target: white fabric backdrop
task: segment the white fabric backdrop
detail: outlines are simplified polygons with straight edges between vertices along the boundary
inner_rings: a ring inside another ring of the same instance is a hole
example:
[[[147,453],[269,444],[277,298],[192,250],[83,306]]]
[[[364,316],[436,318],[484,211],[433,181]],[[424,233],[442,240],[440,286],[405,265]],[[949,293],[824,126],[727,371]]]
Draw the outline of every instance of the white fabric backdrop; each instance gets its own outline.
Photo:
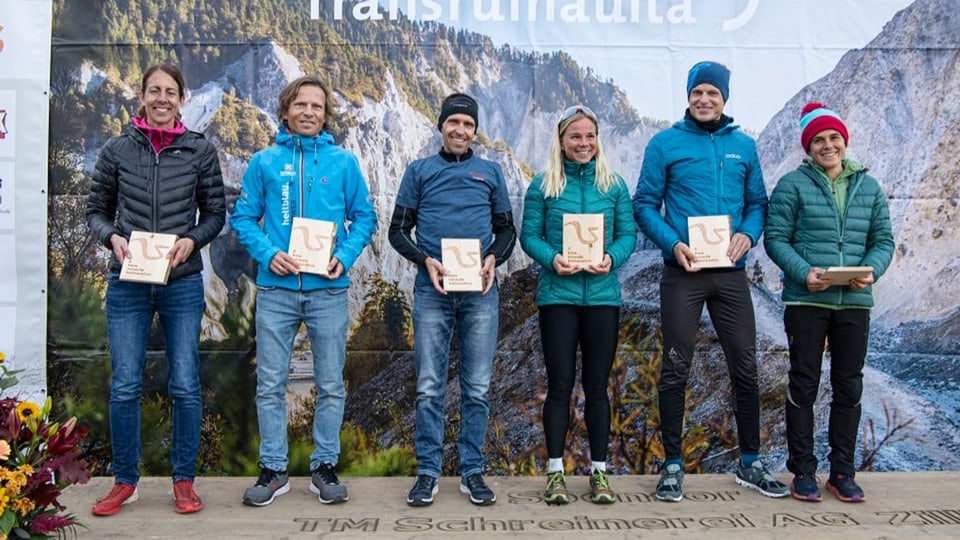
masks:
[[[0,0],[0,350],[6,355],[7,369],[20,369],[20,384],[13,389],[24,398],[40,403],[46,398],[45,345],[46,340],[47,212],[47,174],[50,52],[52,23],[52,0]]]

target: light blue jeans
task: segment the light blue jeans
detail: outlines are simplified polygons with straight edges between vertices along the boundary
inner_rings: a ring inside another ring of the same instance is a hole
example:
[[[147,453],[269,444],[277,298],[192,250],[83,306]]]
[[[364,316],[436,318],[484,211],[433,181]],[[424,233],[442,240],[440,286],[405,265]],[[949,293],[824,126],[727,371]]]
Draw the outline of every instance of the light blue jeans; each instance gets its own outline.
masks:
[[[457,444],[459,452],[458,474],[465,477],[482,471],[484,463],[483,453],[489,414],[487,393],[492,373],[498,333],[498,290],[496,285],[485,295],[478,292],[451,292],[445,296],[437,292],[432,285],[417,285],[415,289],[413,312],[415,339],[415,368],[417,380],[415,452],[418,462],[418,475],[441,476],[445,417],[444,404],[449,365],[449,355],[453,331],[457,331],[459,349],[460,417],[460,431]]]
[[[109,415],[115,482],[136,485],[140,477],[138,465],[141,454],[141,394],[145,367],[146,349],[153,317],[156,312],[165,338],[165,349],[168,362],[168,392],[172,402],[172,433],[170,453],[173,480],[194,479],[199,446],[202,406],[199,373],[199,340],[202,316],[205,306],[202,275],[198,272],[174,280],[165,285],[152,285],[119,280],[116,273],[109,277],[106,298],[106,313],[112,370]]]
[[[260,460],[263,466],[273,470],[286,471],[288,463],[288,455],[286,391],[289,375],[292,349],[296,335],[302,322],[306,325],[311,345],[314,380],[317,390],[312,433],[315,448],[311,455],[311,470],[323,463],[337,464],[340,451],[339,436],[346,396],[343,376],[348,321],[347,288],[320,289],[309,291],[301,291],[272,287],[258,288],[256,310],[257,376],[256,400],[260,438]]]

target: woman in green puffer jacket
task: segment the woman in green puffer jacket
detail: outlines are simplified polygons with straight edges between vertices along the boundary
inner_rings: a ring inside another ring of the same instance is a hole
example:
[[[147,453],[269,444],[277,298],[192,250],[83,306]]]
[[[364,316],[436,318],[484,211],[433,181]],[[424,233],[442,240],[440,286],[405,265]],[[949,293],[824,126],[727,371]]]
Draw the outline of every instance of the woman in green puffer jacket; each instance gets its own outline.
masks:
[[[547,504],[564,504],[570,501],[564,478],[563,457],[569,419],[569,405],[576,376],[576,354],[579,346],[582,359],[581,382],[585,397],[584,413],[593,465],[590,481],[590,501],[597,503],[613,503],[614,495],[606,475],[606,458],[610,427],[609,399],[607,385],[618,342],[621,287],[615,271],[631,256],[636,244],[636,227],[632,214],[631,198],[624,181],[607,166],[601,149],[597,116],[588,107],[577,105],[564,110],[555,130],[546,170],[534,178],[525,196],[520,245],[541,267],[536,299],[539,309],[539,322],[548,389],[543,409],[543,421],[548,457],[548,482],[544,497]],[[588,264],[574,264],[565,257],[563,250],[564,214],[600,214],[603,220],[603,253],[601,261]]]
[[[861,412],[862,380],[869,335],[870,309],[873,305],[872,284],[883,274],[891,262],[894,246],[887,200],[880,185],[861,164],[844,156],[849,138],[847,127],[836,113],[817,102],[807,104],[801,112],[801,143],[809,155],[802,165],[780,178],[771,196],[765,233],[765,247],[772,260],[783,270],[784,325],[789,344],[790,364],[786,417],[789,458],[786,467],[795,475],[791,488],[794,498],[811,502],[822,500],[815,475],[819,463],[814,453],[814,404],[817,398],[824,350],[829,342],[833,396],[829,419],[830,474],[825,487],[846,503],[866,500],[862,488],[855,482],[854,456]],[[860,266],[872,269],[843,283],[826,277],[824,273],[830,266]]]

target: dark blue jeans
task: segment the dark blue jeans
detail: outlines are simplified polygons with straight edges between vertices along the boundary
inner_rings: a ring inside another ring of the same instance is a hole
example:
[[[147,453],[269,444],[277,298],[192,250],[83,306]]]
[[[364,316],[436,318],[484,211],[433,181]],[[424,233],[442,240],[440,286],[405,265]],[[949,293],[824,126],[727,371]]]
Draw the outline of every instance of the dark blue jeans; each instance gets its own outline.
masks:
[[[116,274],[110,276],[106,296],[106,312],[112,371],[109,413],[115,482],[136,485],[140,476],[138,465],[141,453],[141,427],[140,404],[148,339],[154,314],[158,315],[165,342],[165,349],[169,367],[168,390],[172,403],[172,432],[170,455],[174,481],[194,478],[199,445],[202,408],[199,374],[199,341],[202,315],[205,308],[203,280],[199,272],[174,280],[163,286],[121,281]]]
[[[786,424],[789,456],[786,467],[795,474],[810,474],[817,471],[818,461],[814,453],[814,405],[818,396],[825,347],[829,345],[831,363],[830,378],[833,394],[830,410],[828,433],[830,452],[828,458],[832,472],[854,476],[855,472],[854,459],[861,415],[862,380],[869,335],[870,312],[866,309],[834,310],[810,306],[786,306],[784,313],[784,323],[789,345],[790,361],[788,393],[786,403]]]
[[[443,295],[428,284],[415,286],[413,317],[415,338],[414,351],[415,369],[417,380],[415,451],[418,462],[417,474],[438,477],[442,474],[442,459],[445,428],[445,399],[449,367],[449,354],[453,334],[456,329],[459,348],[460,429],[457,445],[459,452],[458,474],[465,477],[482,472],[484,464],[483,451],[489,417],[488,389],[492,374],[497,342],[499,307],[497,284],[486,294],[475,292],[453,292]]]

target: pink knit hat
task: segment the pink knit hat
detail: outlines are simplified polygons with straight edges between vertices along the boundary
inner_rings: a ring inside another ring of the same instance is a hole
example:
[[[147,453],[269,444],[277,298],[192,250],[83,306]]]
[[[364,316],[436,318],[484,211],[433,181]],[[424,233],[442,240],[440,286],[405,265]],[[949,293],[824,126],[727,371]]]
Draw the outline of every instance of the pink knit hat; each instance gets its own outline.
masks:
[[[839,132],[847,145],[849,142],[849,135],[847,127],[837,113],[818,102],[809,102],[802,109],[799,123],[801,130],[801,143],[805,151],[808,151],[810,142],[817,133],[827,129],[833,129]]]

